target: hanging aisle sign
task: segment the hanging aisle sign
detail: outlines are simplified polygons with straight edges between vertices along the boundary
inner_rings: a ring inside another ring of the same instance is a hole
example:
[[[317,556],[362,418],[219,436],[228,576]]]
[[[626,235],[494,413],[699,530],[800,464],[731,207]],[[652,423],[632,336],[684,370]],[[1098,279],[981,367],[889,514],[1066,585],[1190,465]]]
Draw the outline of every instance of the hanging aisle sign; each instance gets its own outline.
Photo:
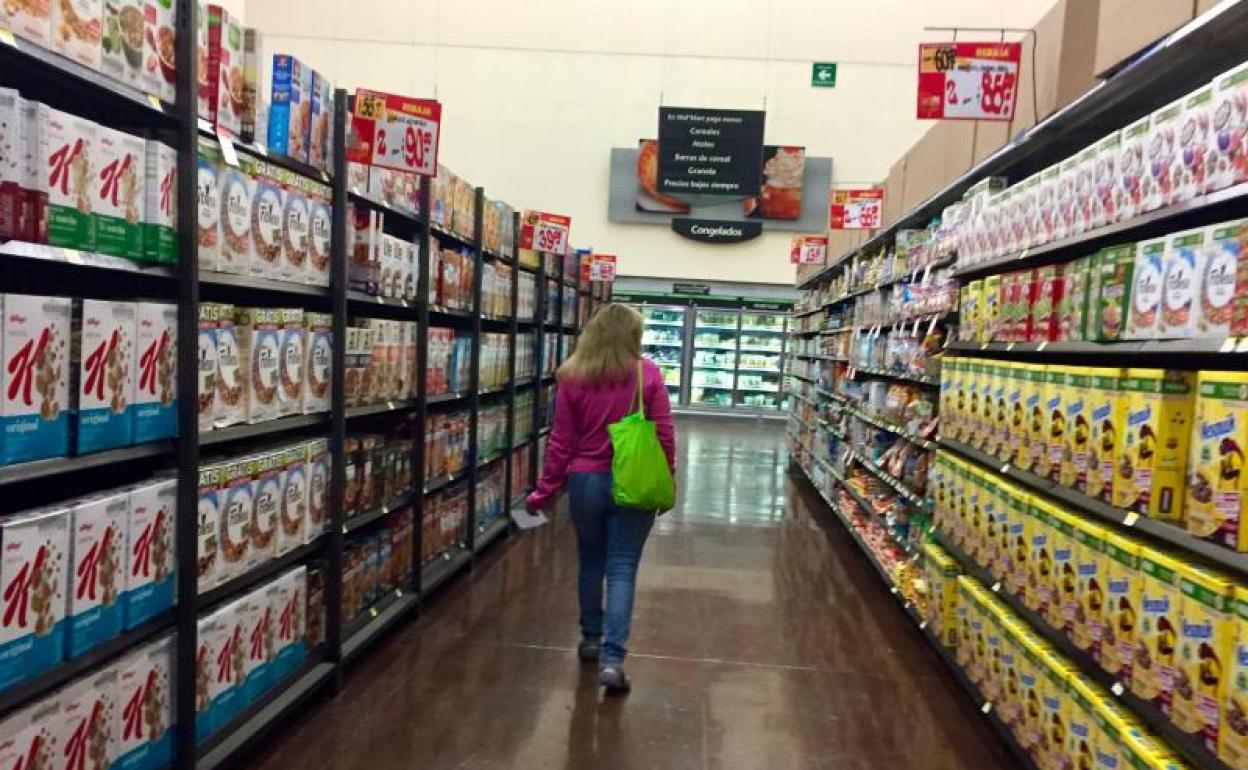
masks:
[[[825,236],[794,236],[791,241],[790,260],[792,264],[823,264],[826,259],[829,239]]]
[[[917,118],[922,119],[943,119],[1009,121],[1014,115],[1022,43],[990,42],[953,42],[919,44]]]
[[[615,255],[593,254],[590,266],[590,280],[597,281],[613,282],[616,275],[617,258]]]
[[[570,232],[571,218],[563,215],[532,211],[525,211],[522,221],[520,245],[522,249],[541,251],[563,256],[567,253]]]
[[[440,130],[441,104],[434,100],[416,99],[357,88],[355,95],[351,123],[353,142],[348,146],[347,161],[428,176],[436,176]]]
[[[885,191],[881,188],[870,188],[866,189],[831,190],[831,203],[829,213],[829,228],[835,230],[874,229],[880,227]]]

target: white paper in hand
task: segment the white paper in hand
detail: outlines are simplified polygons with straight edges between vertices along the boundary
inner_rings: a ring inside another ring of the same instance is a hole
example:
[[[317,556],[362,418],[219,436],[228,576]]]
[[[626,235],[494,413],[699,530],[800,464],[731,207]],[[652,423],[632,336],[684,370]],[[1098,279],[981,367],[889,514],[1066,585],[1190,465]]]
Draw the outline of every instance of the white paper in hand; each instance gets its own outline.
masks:
[[[530,514],[522,505],[511,510],[510,514],[512,519],[521,530],[527,530],[536,528],[548,522],[547,518],[543,512],[539,512],[535,514]]]

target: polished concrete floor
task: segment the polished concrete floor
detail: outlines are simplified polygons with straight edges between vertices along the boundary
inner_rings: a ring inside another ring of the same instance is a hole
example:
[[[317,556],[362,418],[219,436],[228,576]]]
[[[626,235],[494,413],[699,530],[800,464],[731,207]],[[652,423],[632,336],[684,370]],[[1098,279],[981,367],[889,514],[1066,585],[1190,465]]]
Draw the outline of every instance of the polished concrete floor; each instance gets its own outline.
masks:
[[[593,672],[576,661],[575,542],[566,520],[494,547],[474,571],[439,592],[419,618],[388,637],[351,673],[339,698],[314,703],[254,758],[251,766],[271,770],[326,768],[337,770],[463,769],[844,770],[887,767],[893,770],[997,770],[1016,766],[852,544],[803,483],[787,477],[782,422],[679,419],[681,502],[655,527],[642,563],[628,667],[636,689],[627,699],[602,699]]]

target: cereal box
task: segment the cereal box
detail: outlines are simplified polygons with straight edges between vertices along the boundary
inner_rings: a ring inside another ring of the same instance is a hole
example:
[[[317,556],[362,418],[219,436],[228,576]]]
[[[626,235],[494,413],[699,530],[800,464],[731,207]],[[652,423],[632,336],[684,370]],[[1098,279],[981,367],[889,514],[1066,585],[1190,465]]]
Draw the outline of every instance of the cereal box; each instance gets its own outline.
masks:
[[[136,327],[138,377],[134,402],[134,442],[141,443],[177,435],[177,397],[175,357],[176,353],[177,305],[146,302],[138,302],[136,306]]]
[[[125,555],[124,612],[124,628],[133,629],[174,605],[174,545],[177,505],[177,480],[170,477],[136,484],[128,489],[129,501],[128,544]]]
[[[144,23],[142,73],[143,89],[172,105],[176,98],[176,64],[175,60],[176,12],[174,0],[147,0],[143,3]],[[200,13],[199,18],[203,24],[204,13]]]
[[[1205,249],[1201,263],[1203,268],[1199,277],[1198,300],[1192,334],[1197,337],[1223,337],[1230,333],[1239,334],[1238,328],[1248,331],[1248,303],[1238,297],[1248,293],[1248,281],[1244,282],[1241,291],[1240,274],[1248,265],[1241,267],[1240,258],[1243,250],[1244,220],[1236,220],[1208,227],[1205,234]]]
[[[1066,444],[1066,406],[1065,373],[1061,367],[1051,365],[1044,368],[1041,396],[1041,430],[1043,434],[1040,440],[1039,453],[1033,471],[1038,475],[1056,480],[1060,478]]]
[[[1204,274],[1207,230],[1200,228],[1171,234],[1166,239],[1166,248],[1164,260],[1163,287],[1158,333],[1160,337],[1185,338],[1193,335],[1199,310],[1200,278]]]
[[[1136,648],[1141,596],[1141,579],[1138,571],[1140,550],[1134,541],[1106,528],[1102,535],[1102,544],[1105,556],[1101,564],[1105,590],[1104,621],[1097,660],[1103,668],[1119,681],[1129,685]]]
[[[1182,167],[1178,152],[1178,136],[1183,110],[1183,100],[1179,99],[1155,111],[1150,117],[1146,156],[1147,171],[1142,180],[1144,190],[1142,212],[1150,211],[1173,204],[1177,198],[1178,171]]]
[[[223,689],[218,695],[214,705],[215,717],[219,726],[226,724],[236,716],[246,705],[246,693],[243,687],[247,637],[245,618],[242,610],[245,597],[241,597],[215,612],[227,630],[227,639],[223,645],[217,668],[216,675]]]
[[[1061,311],[1065,284],[1062,265],[1050,265],[1034,270],[1034,303],[1031,308],[1031,321],[1027,339],[1018,341],[1053,341],[1059,339],[1062,325]]]
[[[198,539],[197,576],[197,591],[202,593],[214,587],[227,578],[222,569],[223,558],[220,545],[220,534],[223,528],[222,512],[225,501],[221,486],[224,465],[215,464],[199,468],[198,478],[197,535]]]
[[[1090,284],[1089,293],[1089,304],[1094,306],[1090,320],[1093,334],[1084,337],[1100,341],[1113,341],[1126,337],[1130,330],[1127,324],[1137,316],[1136,303],[1141,302],[1147,306],[1150,302],[1153,322],[1156,318],[1155,304],[1160,298],[1161,278],[1159,253],[1154,270],[1142,278],[1134,243],[1105,249],[1096,256],[1096,266],[1098,293],[1094,302]]]
[[[279,449],[255,455],[248,462],[253,484],[254,514],[249,561],[249,569],[258,566],[275,557],[279,526],[282,514],[283,496],[282,474],[284,469],[283,456]]]
[[[1098,147],[1094,143],[1078,153],[1076,157],[1074,197],[1074,217],[1071,234],[1078,234],[1091,229],[1097,206],[1098,196],[1095,182],[1096,178],[1098,155]]]
[[[109,667],[74,682],[57,694],[60,705],[59,725],[65,738],[61,743],[65,768],[111,768],[118,757],[122,727],[124,704],[120,699],[119,672],[117,667]]]
[[[1084,367],[1069,367],[1066,371],[1064,401],[1066,417],[1065,436],[1065,446],[1059,480],[1061,485],[1083,491],[1087,489],[1087,472],[1091,455],[1090,392],[1090,371]]]
[[[982,294],[982,281],[976,279],[960,287],[959,294],[959,311],[960,315],[959,338],[965,341],[978,341],[981,335],[980,299]]]
[[[1119,160],[1121,148],[1121,131],[1114,131],[1095,144],[1096,157],[1093,184],[1093,194],[1091,216],[1088,223],[1090,228],[1097,228],[1118,220],[1117,202],[1115,193],[1119,182]]]
[[[1248,373],[1201,371],[1198,376],[1198,393],[1188,467],[1185,521],[1187,530],[1194,535],[1209,539],[1231,548],[1244,550],[1243,515],[1245,500],[1244,448],[1248,440]]]
[[[195,729],[197,742],[202,741],[214,732],[225,720],[218,720],[217,704],[224,696],[228,699],[228,694],[234,683],[232,665],[234,661],[232,639],[232,627],[223,609],[199,619],[196,637],[197,641],[195,687],[196,718]]]
[[[977,495],[977,506],[973,511],[979,531],[977,540],[978,546],[972,549],[975,555],[976,561],[992,574],[999,574],[999,567],[1002,556],[1001,518],[1002,510],[999,488],[995,481],[996,477],[985,473],[981,478]]]
[[[243,31],[237,20],[222,6],[209,4],[207,8],[209,57],[206,81],[210,114],[210,119],[215,125],[218,132],[231,137],[238,137],[241,132],[241,116],[244,104],[243,49]]]
[[[1078,605],[1076,592],[1078,586],[1077,573],[1075,528],[1073,517],[1051,505],[1046,512],[1050,527],[1050,539],[1053,557],[1052,576],[1054,593],[1047,617],[1050,625],[1072,638]]]
[[[90,251],[95,251],[95,223],[92,216],[93,184],[99,167],[96,158],[97,126],[91,121],[38,104],[35,110],[38,128],[40,179],[40,203],[46,206],[46,211],[39,212],[38,219],[47,222],[47,242],[51,245]]]
[[[69,530],[71,521],[68,509],[50,508],[0,520],[0,543],[3,547],[0,563],[0,582],[4,587],[3,599],[4,611],[0,616],[0,686],[6,687],[47,670],[64,659],[66,634],[67,584],[70,559]]]
[[[24,101],[17,90],[0,88],[0,238],[34,241],[34,203],[32,199],[33,189],[27,182],[28,155],[31,151],[27,144]]]
[[[1059,166],[1059,174],[1057,180],[1057,186],[1054,239],[1060,239],[1068,237],[1076,233],[1075,227],[1078,208],[1078,202],[1076,198],[1076,185],[1079,167],[1079,155],[1074,155],[1061,162]]]
[[[153,140],[146,140],[144,147],[144,197],[142,221],[142,257],[148,261],[167,264],[176,264],[178,256],[176,210],[176,190],[177,160],[176,151],[163,143]]]
[[[1126,399],[1121,382],[1124,370],[1115,368],[1089,368],[1087,411],[1089,415],[1090,435],[1087,479],[1084,491],[1087,495],[1109,502],[1111,498],[1115,466],[1125,422]]]
[[[249,274],[252,266],[253,209],[257,185],[255,174],[257,164],[247,156],[239,157],[239,167],[222,166],[220,172],[220,231],[221,244],[218,263],[214,269],[221,272],[239,275]]]
[[[306,369],[302,394],[302,412],[306,414],[329,410],[330,390],[330,383],[332,375],[332,317],[327,314],[317,313],[305,313],[304,318],[306,341]]]
[[[1232,654],[1227,662],[1225,693],[1222,705],[1221,743],[1218,755],[1221,760],[1237,770],[1248,766],[1248,631],[1248,589],[1236,585],[1234,589],[1234,611],[1232,641]]]
[[[306,443],[309,493],[307,538],[309,543],[320,536],[328,524],[329,500],[328,501],[331,467],[331,460],[327,439],[316,439]]]
[[[307,611],[306,604],[308,600],[307,569],[301,566],[283,574],[267,588],[270,604],[273,608],[276,627],[275,657],[272,664],[275,681],[279,681],[298,669],[307,654]]]
[[[1150,701],[1168,715],[1171,711],[1171,701],[1178,644],[1180,597],[1178,585],[1179,565],[1168,557],[1150,548],[1141,548],[1139,567],[1141,578],[1141,602],[1140,623],[1130,682],[1132,692],[1142,699]]]
[[[948,647],[952,647],[956,640],[955,632],[956,578],[959,573],[958,565],[944,550],[934,543],[929,543],[923,548],[925,573],[930,588],[926,608],[926,619],[933,635]]]
[[[281,278],[281,269],[286,192],[280,180],[281,170],[271,164],[257,163],[254,168],[256,175],[252,204],[251,221],[252,230],[251,257],[248,269],[249,274],[256,277]]]
[[[71,511],[70,553],[72,568],[69,572],[68,640],[67,653],[69,657],[75,657],[120,633],[123,627],[124,606],[122,600],[125,581],[125,559],[127,548],[127,525],[129,517],[129,492],[123,490],[93,495],[72,505]]]
[[[1024,470],[1031,471],[1035,469],[1041,464],[1045,443],[1044,384],[1046,373],[1046,366],[1029,364],[1020,366],[1016,372],[1021,391],[1021,405],[1017,416],[1018,424],[1011,427],[1018,437],[1014,443],[1015,452],[1013,462]]]
[[[1183,489],[1195,399],[1195,379],[1193,373],[1174,370],[1132,368],[1127,370],[1123,383],[1127,400],[1125,436],[1121,446],[1114,483],[1112,502],[1115,507],[1133,510],[1151,518],[1179,520],[1183,507]]]
[[[1007,396],[1009,382],[1012,378],[1012,364],[1007,362],[999,362],[991,368],[991,389],[990,422],[987,445],[984,451],[999,457],[1009,456],[1009,426]]]
[[[271,583],[241,598],[239,608],[244,628],[242,658],[242,698],[249,702],[258,698],[275,683],[272,665],[274,659],[276,635],[275,611],[270,602]]]
[[[312,71],[294,57],[284,54],[274,54],[272,70],[271,104],[269,113],[268,144],[269,150],[306,163],[309,159],[309,145],[311,121],[311,99]]]
[[[282,449],[280,457],[282,468],[281,514],[277,535],[275,555],[280,556],[304,544],[307,540],[308,498],[309,491],[308,464],[307,452],[299,445]]]
[[[113,770],[158,770],[172,762],[173,747],[172,729],[174,721],[173,691],[174,641],[171,635],[126,655],[116,666],[117,675],[118,701],[121,709],[118,734],[118,757]]]
[[[281,339],[279,372],[280,386],[278,390],[278,406],[277,413],[281,416],[297,414],[302,411],[307,372],[306,353],[306,331],[304,325],[304,312],[300,308],[281,309]]]
[[[202,432],[213,429],[218,403],[217,380],[219,367],[217,333],[220,320],[221,306],[210,303],[201,303],[199,307],[198,320],[197,387],[197,409],[199,430]]]
[[[1028,502],[1028,512],[1029,520],[1025,526],[1028,534],[1027,573],[1027,582],[1024,600],[1026,607],[1047,618],[1054,597],[1052,575],[1053,557],[1050,537],[1051,529],[1046,504],[1032,496]]]
[[[1163,302],[1166,238],[1160,238],[1139,242],[1136,246],[1133,280],[1129,305],[1130,311],[1124,339],[1152,339],[1159,335]]]
[[[282,255],[277,267],[277,277],[285,280],[301,282],[305,278],[309,248],[310,226],[310,214],[309,201],[303,189],[303,184],[298,176],[293,174],[284,174],[284,208],[282,238]]]
[[[1023,749],[1034,755],[1038,750],[1042,733],[1046,727],[1041,721],[1041,696],[1040,679],[1043,669],[1041,665],[1034,636],[1029,634],[1020,634],[1017,643],[1015,668],[1017,672],[1018,691],[1016,696],[1020,706],[1018,721],[1011,729]]]
[[[134,410],[136,354],[136,304],[128,302],[83,299],[75,300],[74,337],[71,390],[77,394],[74,406],[75,452],[82,454],[132,444],[134,440]]]
[[[1079,341],[1083,339],[1085,308],[1087,298],[1088,282],[1091,258],[1081,258],[1062,267],[1060,285],[1060,297],[1057,307],[1057,322],[1056,339],[1061,340]]]
[[[1248,63],[1244,63],[1214,78],[1211,111],[1211,126],[1209,131],[1207,191],[1215,191],[1248,179],[1248,146],[1244,143],[1248,136]]]
[[[308,245],[304,276],[301,280],[312,285],[329,286],[331,245],[332,211],[329,202],[328,189],[321,185],[313,183],[308,185],[309,219]]]
[[[1171,720],[1178,728],[1216,755],[1218,750],[1222,703],[1226,692],[1225,673],[1229,667],[1234,641],[1233,583],[1227,577],[1186,564],[1181,564],[1179,575],[1180,607],[1179,649],[1175,664]]]
[[[0,725],[0,763],[9,768],[55,768],[62,762],[61,755],[68,739],[59,694],[54,693],[5,718]]]
[[[222,558],[220,577],[223,582],[245,573],[252,563],[250,555],[255,526],[255,486],[252,475],[251,457],[230,462],[222,468],[220,489],[218,496],[220,503],[220,523],[218,536]]]
[[[254,28],[248,27],[243,29],[242,75],[242,110],[239,117],[241,140],[247,143],[263,144],[265,138],[259,128],[260,124],[258,120],[263,109],[261,92],[265,79],[261,32]]]
[[[1121,143],[1119,157],[1119,180],[1115,194],[1116,205],[1120,220],[1131,218],[1151,208],[1146,208],[1146,198],[1153,190],[1153,180],[1149,170],[1149,134],[1151,122],[1150,117],[1145,117],[1123,128],[1121,134]]]
[[[24,3],[4,4],[0,9],[0,16],[7,15],[8,26],[14,34],[46,48],[51,46],[51,3]]]
[[[1073,702],[1068,693],[1071,681],[1077,676],[1070,666],[1047,647],[1042,647],[1039,657],[1041,661],[1039,683],[1040,699],[1040,714],[1038,722],[1042,725],[1034,753],[1039,757],[1038,765],[1045,770],[1060,770],[1070,766],[1066,752],[1066,742],[1069,731],[1070,712],[1073,707]]]
[[[249,423],[263,422],[279,416],[278,390],[280,386],[280,374],[282,351],[281,327],[282,323],[282,310],[270,308],[240,308],[236,313],[235,318],[238,334],[239,374],[245,390],[246,418]]]
[[[1075,608],[1071,638],[1077,647],[1095,657],[1099,656],[1102,643],[1106,612],[1106,593],[1104,567],[1104,529],[1082,519],[1073,519],[1075,547]]]
[[[248,369],[241,349],[240,332],[236,318],[236,308],[228,305],[217,305],[216,337],[217,347],[216,401],[214,426],[220,428],[242,422],[246,420],[248,391],[246,380]]]
[[[145,179],[145,146],[144,139],[100,126],[96,126],[96,162],[99,172],[94,184],[91,206],[96,238],[96,250],[106,254],[141,259],[143,255],[143,218]]]
[[[1194,91],[1183,99],[1183,109],[1176,141],[1177,162],[1175,166],[1176,186],[1175,203],[1190,200],[1204,193],[1206,189],[1209,169],[1209,139],[1212,114],[1212,84]]]
[[[222,259],[221,234],[222,196],[221,192],[222,168],[219,146],[201,139],[197,152],[197,262],[200,270],[219,270]]]
[[[464,238],[472,238],[475,225],[475,213],[476,205],[474,189],[466,179],[456,177],[453,195],[453,208],[451,226],[451,230]]]
[[[101,70],[101,20],[103,16],[103,0],[59,0],[52,4],[51,21],[52,27],[51,46],[52,50],[91,69]]]
[[[1,341],[4,365],[0,372],[3,399],[0,403],[0,423],[4,427],[0,438],[0,458],[5,464],[21,462],[67,454],[69,446],[69,380],[71,325],[71,300],[15,294],[0,295],[0,307],[3,311],[3,336]]]
[[[1002,517],[1005,528],[1003,542],[1003,570],[1005,574],[1005,583],[1011,595],[1024,599],[1027,589],[1027,565],[1029,536],[1032,519],[1030,514],[1031,496],[1016,486],[1003,482],[1000,487],[1000,495],[1003,507]]]
[[[326,76],[314,70],[311,73],[309,152],[308,163],[317,168],[326,168],[331,162],[332,147],[328,143],[330,128],[333,118],[333,109],[332,84]]]
[[[143,74],[144,31],[144,0],[103,0],[103,32],[101,41],[102,55],[100,68],[104,74],[141,90],[145,86]]]

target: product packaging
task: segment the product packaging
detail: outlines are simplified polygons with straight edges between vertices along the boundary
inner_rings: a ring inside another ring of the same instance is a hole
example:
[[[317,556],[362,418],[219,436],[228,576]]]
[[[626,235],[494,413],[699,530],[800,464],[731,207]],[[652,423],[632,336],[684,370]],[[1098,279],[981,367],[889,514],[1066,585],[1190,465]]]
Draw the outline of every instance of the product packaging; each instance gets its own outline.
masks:
[[[201,89],[206,87],[210,121],[214,124],[218,132],[229,137],[238,137],[241,132],[241,116],[244,96],[243,57],[243,31],[237,20],[222,6],[209,3],[207,7],[208,21],[208,69],[205,77],[201,79]]]
[[[284,206],[282,240],[282,257],[278,264],[276,277],[284,280],[302,282],[305,278],[309,253],[310,219],[309,201],[304,190],[304,183],[298,175],[288,173],[283,175],[284,187]]]
[[[273,419],[279,416],[278,391],[280,384],[280,374],[282,343],[281,337],[282,311],[274,308],[241,308],[234,314],[238,333],[239,375],[245,391],[246,421],[253,424]]]
[[[1118,215],[1116,192],[1119,181],[1119,161],[1121,149],[1121,131],[1114,131],[1095,145],[1096,151],[1093,206],[1089,226],[1095,228],[1117,221]]]
[[[242,142],[263,144],[265,139],[264,132],[260,130],[259,114],[262,110],[262,90],[265,79],[265,61],[262,49],[262,37],[260,31],[254,28],[248,27],[243,30],[242,72],[243,82],[242,110],[239,116],[240,136]]]
[[[224,465],[214,464],[201,467],[198,472],[197,534],[198,541],[197,573],[197,591],[202,594],[227,579],[222,570],[223,558],[220,545],[220,535],[224,520],[222,516],[225,501],[221,486]]]
[[[28,145],[26,133],[25,101],[15,89],[0,88],[0,239],[35,240],[35,208],[34,187],[28,183],[27,176],[32,150]]]
[[[114,770],[159,770],[172,762],[174,713],[173,696],[174,637],[167,636],[126,655],[116,666],[121,725],[117,761],[113,766]]]
[[[1248,300],[1240,300],[1237,293],[1243,246],[1245,220],[1237,220],[1210,226],[1206,232],[1206,249],[1203,262],[1204,267],[1200,276],[1199,300],[1194,328],[1194,336],[1221,338],[1230,334],[1242,304],[1248,311]],[[1244,329],[1248,332],[1248,313],[1244,313]],[[1243,288],[1248,294],[1248,280]]]
[[[134,401],[134,443],[142,443],[177,436],[177,403],[176,356],[177,305],[139,301],[136,305],[136,326],[138,377]]]
[[[227,305],[218,305],[216,330],[217,352],[217,368],[216,381],[217,391],[214,426],[218,428],[225,427],[245,421],[247,417],[249,388],[247,378],[250,368],[242,348],[244,331],[240,327],[237,315],[244,310]]]
[[[142,225],[142,256],[146,261],[167,264],[176,264],[178,255],[177,246],[176,196],[177,154],[171,147],[154,140],[146,140],[144,149],[145,180]]]
[[[95,224],[92,214],[93,186],[99,167],[96,159],[97,127],[92,121],[38,104],[35,110],[38,127],[40,182],[39,203],[47,209],[37,213],[37,221],[47,221],[47,241],[49,245],[91,251],[96,249]]]
[[[271,96],[268,131],[268,150],[302,162],[308,162],[311,119],[311,70],[294,57],[284,54],[275,54],[273,58]]]
[[[1095,335],[1088,338],[1100,341],[1113,341],[1123,338],[1131,338],[1138,302],[1149,304],[1148,297],[1152,297],[1151,323],[1156,324],[1155,302],[1160,299],[1161,274],[1159,253],[1155,273],[1150,273],[1151,278],[1141,278],[1137,251],[1133,243],[1107,248],[1098,254],[1096,260],[1097,284],[1099,288],[1091,321]],[[1092,294],[1090,289],[1088,303],[1092,303]],[[1145,295],[1143,299],[1139,297],[1141,293]]]
[[[143,219],[145,180],[145,147],[143,139],[102,126],[96,126],[96,165],[100,177],[92,184],[93,195],[91,204],[97,251],[107,254],[138,259],[143,258]]]
[[[238,275],[248,275],[252,268],[253,210],[257,185],[256,177],[257,165],[249,156],[241,156],[237,167],[221,166],[219,172],[221,212],[219,218],[220,245],[218,261],[214,269],[220,272]]]
[[[201,742],[227,721],[223,716],[223,712],[230,710],[234,698],[236,650],[233,637],[233,629],[228,606],[199,619],[197,626],[196,675],[196,716],[195,729],[197,742]]]
[[[225,464],[221,470],[219,540],[222,559],[221,578],[223,582],[243,574],[253,565],[251,554],[256,528],[256,513],[255,506],[256,486],[254,477],[253,456],[246,456]]]
[[[1090,430],[1088,468],[1085,492],[1088,496],[1107,502],[1111,500],[1113,483],[1121,438],[1125,433],[1126,398],[1121,385],[1123,370],[1115,368],[1089,368],[1089,374],[1086,409],[1088,413]]]
[[[1207,191],[1214,191],[1248,180],[1248,73],[1248,63],[1244,63],[1214,78],[1211,111],[1211,126],[1209,134]]]
[[[69,446],[69,403],[71,319],[71,301],[67,299],[14,294],[0,295],[3,331],[1,340],[4,367],[0,370],[0,423],[4,429],[0,437],[0,462],[11,464],[67,454]]]
[[[91,69],[100,70],[102,53],[101,40],[101,22],[104,11],[104,0],[59,0],[51,4],[51,49],[56,52]]]
[[[45,48],[50,48],[52,35],[51,12],[51,3],[27,3],[23,2],[4,6],[3,10],[9,14],[8,22],[12,31],[15,35],[35,43]]]
[[[129,500],[128,545],[126,549],[123,622],[126,629],[133,629],[172,607],[174,603],[175,567],[174,549],[177,505],[177,479],[165,478],[135,484],[128,489]]]
[[[198,427],[201,432],[212,430],[218,410],[219,400],[217,380],[219,367],[217,333],[220,320],[221,306],[211,303],[200,303],[198,318],[197,389],[197,405]]]
[[[306,341],[306,370],[302,392],[302,413],[307,414],[328,411],[330,399],[330,386],[332,374],[332,316],[321,313],[305,313],[304,318]]]
[[[1177,163],[1175,167],[1176,183],[1175,202],[1188,201],[1204,193],[1208,184],[1209,162],[1209,140],[1212,115],[1212,84],[1190,93],[1183,101],[1183,110],[1176,142]]]
[[[1181,159],[1178,154],[1178,132],[1181,125],[1183,105],[1181,98],[1155,111],[1150,118],[1146,157],[1147,174],[1142,179],[1144,191],[1141,211],[1146,212],[1170,205],[1177,200],[1178,170],[1181,166]]]
[[[143,5],[144,19],[143,52],[143,87],[149,93],[172,105],[176,99],[176,5],[174,0],[145,0]],[[205,23],[201,5],[199,17],[201,26]],[[203,46],[206,54],[206,36]],[[206,117],[202,109],[199,114]]]
[[[305,273],[301,281],[318,286],[329,286],[331,245],[332,211],[329,202],[329,190],[325,186],[315,183],[308,183],[309,225],[307,257],[305,263]]]
[[[1248,387],[1248,373],[1203,371],[1198,374],[1198,392],[1189,458],[1184,522],[1189,533],[1238,550],[1248,550],[1248,539],[1243,520],[1245,498],[1244,447],[1248,445]]]
[[[1146,116],[1124,128],[1121,133],[1121,142],[1119,158],[1119,181],[1115,195],[1119,220],[1132,218],[1147,210],[1145,206],[1146,195],[1152,190],[1152,178],[1149,170],[1148,157],[1150,118]]]
[[[252,480],[254,513],[251,532],[251,544],[249,549],[247,569],[252,569],[272,559],[275,555],[283,498],[282,475],[284,467],[281,450],[272,450],[253,455],[248,462],[248,471]]]
[[[143,0],[103,0],[102,34],[101,43],[102,55],[100,68],[103,73],[116,80],[138,89],[146,89],[143,67],[145,29]]]
[[[1086,652],[1094,658],[1099,658],[1103,639],[1103,628],[1105,624],[1105,575],[1103,571],[1105,530],[1089,522],[1077,520],[1074,528],[1075,552],[1076,607],[1071,638],[1077,648]]]
[[[119,753],[123,725],[125,705],[120,699],[119,672],[117,667],[110,666],[75,681],[55,695],[60,707],[57,723],[64,737],[59,743],[66,768],[113,767]]]
[[[1136,655],[1141,601],[1141,579],[1139,571],[1139,547],[1134,541],[1111,530],[1105,530],[1103,544],[1106,558],[1103,563],[1105,592],[1105,617],[1098,661],[1104,669],[1125,685],[1130,684],[1133,659]]]
[[[306,567],[300,566],[283,574],[267,587],[268,601],[273,610],[276,626],[275,654],[272,665],[274,681],[280,681],[298,669],[306,657],[307,647],[307,606],[308,596]]]
[[[1158,328],[1158,336],[1164,338],[1187,338],[1194,335],[1197,316],[1200,311],[1200,277],[1204,274],[1207,246],[1206,239],[1207,231],[1204,227],[1192,230],[1174,233],[1166,237],[1162,298]]]
[[[1193,373],[1174,370],[1132,368],[1127,370],[1123,383],[1127,398],[1126,431],[1115,474],[1112,502],[1115,507],[1132,510],[1152,518],[1179,521],[1183,510],[1184,483],[1195,400],[1196,385]]]
[[[1180,620],[1171,713],[1171,721],[1184,733],[1214,755],[1218,752],[1222,722],[1221,706],[1226,692],[1225,672],[1229,667],[1234,641],[1233,582],[1224,576],[1184,563],[1179,574]]]
[[[67,514],[71,517],[70,554],[72,568],[69,572],[68,597],[68,633],[67,654],[71,659],[116,636],[122,631],[124,608],[122,597],[126,576],[127,526],[130,513],[128,491],[120,490],[94,495],[74,503]]]
[[[309,469],[306,449],[300,444],[281,450],[282,476],[281,516],[278,529],[275,554],[279,557],[304,544],[307,539],[307,530],[309,483]]]
[[[219,270],[221,262],[221,229],[222,197],[221,193],[222,165],[219,146],[206,140],[200,140],[197,151],[197,262],[200,270]]]
[[[333,120],[333,84],[324,74],[311,70],[309,147],[308,164],[320,169],[328,168],[332,162],[332,147],[329,143],[330,127]]]
[[[266,163],[257,163],[254,168],[255,180],[251,217],[252,233],[251,256],[248,271],[251,276],[278,279],[282,277],[281,270],[286,192],[281,181],[282,171],[277,166]]]
[[[320,536],[328,524],[329,502],[328,498],[331,468],[331,459],[327,439],[322,438],[310,441],[306,444],[308,476],[309,481],[307,538],[309,543]]]
[[[17,682],[37,675],[61,662],[65,657],[66,635],[67,585],[70,560],[69,532],[71,521],[68,508],[50,508],[0,520],[0,583],[6,587],[3,597],[4,612],[0,614],[0,687],[8,687]]]
[[[1098,146],[1093,144],[1078,153],[1075,174],[1075,201],[1072,234],[1082,233],[1092,228],[1098,203],[1096,180],[1098,153]]]
[[[252,702],[264,694],[275,682],[272,665],[275,651],[276,627],[273,608],[269,601],[269,586],[263,586],[239,600],[239,611],[244,629],[242,657],[242,699],[246,702]]]
[[[1091,427],[1089,419],[1089,370],[1085,367],[1067,367],[1065,371],[1064,396],[1066,423],[1064,431],[1065,445],[1062,461],[1060,483],[1065,486],[1074,488],[1082,492],[1086,490],[1087,474],[1090,455]]]
[[[280,310],[281,322],[281,338],[277,414],[283,416],[298,414],[302,411],[305,395],[307,367],[306,358],[306,334],[303,310],[298,308]]]
[[[1158,238],[1136,243],[1133,279],[1129,304],[1130,310],[1127,329],[1123,338],[1140,340],[1157,338],[1159,334],[1164,282],[1166,238]],[[1106,290],[1103,283],[1102,293]]]
[[[75,452],[82,454],[128,445],[134,443],[134,412],[136,353],[136,304],[129,302],[80,299],[74,301],[74,337],[71,391],[76,394],[76,418],[73,422]]]

